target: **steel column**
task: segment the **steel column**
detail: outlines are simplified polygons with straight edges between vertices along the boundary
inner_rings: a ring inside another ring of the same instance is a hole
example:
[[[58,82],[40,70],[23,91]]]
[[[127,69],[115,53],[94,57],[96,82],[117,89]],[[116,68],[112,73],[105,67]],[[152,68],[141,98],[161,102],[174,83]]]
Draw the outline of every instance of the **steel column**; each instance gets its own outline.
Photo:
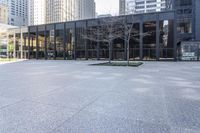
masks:
[[[143,22],[144,21],[140,22],[140,60],[143,60]]]
[[[160,23],[159,20],[159,16],[160,15],[156,14],[156,59],[158,62],[160,55],[160,50],[159,52],[160,46],[160,31],[159,27]]]

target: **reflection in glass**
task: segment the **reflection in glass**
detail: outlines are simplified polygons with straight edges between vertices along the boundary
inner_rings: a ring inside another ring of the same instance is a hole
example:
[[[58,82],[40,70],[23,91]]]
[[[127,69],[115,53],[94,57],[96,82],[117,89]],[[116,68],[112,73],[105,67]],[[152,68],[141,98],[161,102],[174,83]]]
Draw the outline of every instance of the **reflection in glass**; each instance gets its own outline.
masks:
[[[122,39],[115,39],[113,42],[113,47],[112,45],[113,48],[112,49],[113,53],[112,51],[113,55],[113,59],[116,60],[124,60],[124,57],[126,57],[125,53],[125,49],[124,40]]]
[[[23,58],[27,59],[28,57],[28,33],[23,33]]]
[[[173,21],[171,20],[162,20],[164,21],[160,21],[160,46],[159,44],[160,52],[160,60],[165,59],[165,60],[168,59],[173,59],[173,49],[174,43],[173,38],[174,40],[173,33]]]
[[[88,58],[86,56],[86,51],[87,53],[86,48],[86,39],[83,37],[85,36],[87,32],[86,31],[86,22],[82,21],[84,22],[77,22],[76,33],[76,58],[80,59],[84,59]]]
[[[10,55],[7,55],[11,58],[14,58],[15,54],[14,52],[15,52],[14,40],[14,36],[15,35],[11,34],[9,36],[8,43],[8,47],[7,45],[8,50],[8,54]],[[2,52],[4,51],[2,50],[0,54],[2,55],[6,55],[6,53],[7,51]],[[0,48],[2,49],[4,48]]]
[[[47,39],[47,58],[51,60],[53,60],[55,58],[54,45],[54,30],[52,29],[53,30],[48,30],[46,31]]]
[[[68,60],[69,60],[73,59],[74,55],[74,51],[75,37],[74,38],[75,35],[73,27],[71,28],[66,28],[66,37],[67,35],[66,39],[67,37],[66,51],[67,51],[66,55]]]
[[[92,40],[93,39],[89,39],[87,40],[88,48],[88,58],[91,59],[97,59],[97,52],[98,48],[97,47],[98,43],[97,42]],[[87,35],[88,33],[88,35],[92,35],[94,33],[92,32],[97,32],[98,27],[96,26],[90,26],[92,27],[88,27]]]
[[[38,45],[37,43],[38,47],[38,58],[40,59],[44,59],[45,57],[45,38],[44,31],[39,31],[38,34]]]
[[[175,0],[175,5],[178,6],[191,6],[192,4],[192,0]]]
[[[130,57],[129,55],[130,59],[131,60],[139,60],[140,58],[140,41],[139,43],[140,36],[139,31],[140,33],[139,23],[135,23],[137,24],[134,24],[131,35],[130,44]]]
[[[143,60],[155,60],[156,58],[156,23],[155,21],[151,21],[149,22],[145,22],[143,25]]]
[[[178,33],[184,34],[185,33],[192,33],[192,20],[190,19],[186,19],[182,20],[178,20],[177,25],[177,29]]]
[[[30,54],[29,58],[32,59],[36,59],[36,32],[30,32]]]
[[[56,31],[56,59],[64,59],[65,50],[64,49],[64,29],[61,30],[61,29],[57,30]]]

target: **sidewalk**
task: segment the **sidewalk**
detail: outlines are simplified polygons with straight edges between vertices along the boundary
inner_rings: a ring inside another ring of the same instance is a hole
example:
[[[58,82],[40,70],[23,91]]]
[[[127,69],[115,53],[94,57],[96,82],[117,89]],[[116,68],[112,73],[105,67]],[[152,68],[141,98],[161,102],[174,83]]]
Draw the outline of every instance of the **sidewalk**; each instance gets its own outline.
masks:
[[[0,65],[8,64],[13,63],[19,62],[27,60],[28,59],[18,59],[14,61],[0,61]]]

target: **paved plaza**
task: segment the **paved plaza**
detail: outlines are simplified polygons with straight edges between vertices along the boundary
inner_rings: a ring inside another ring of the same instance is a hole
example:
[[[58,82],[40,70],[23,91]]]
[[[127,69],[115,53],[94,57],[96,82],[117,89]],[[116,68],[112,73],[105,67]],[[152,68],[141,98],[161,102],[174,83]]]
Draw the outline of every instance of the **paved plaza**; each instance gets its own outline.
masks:
[[[8,64],[0,65],[0,133],[200,133],[200,62],[144,62],[144,65],[137,68],[133,67],[117,67],[95,66],[88,66],[96,61],[33,61],[27,61]]]

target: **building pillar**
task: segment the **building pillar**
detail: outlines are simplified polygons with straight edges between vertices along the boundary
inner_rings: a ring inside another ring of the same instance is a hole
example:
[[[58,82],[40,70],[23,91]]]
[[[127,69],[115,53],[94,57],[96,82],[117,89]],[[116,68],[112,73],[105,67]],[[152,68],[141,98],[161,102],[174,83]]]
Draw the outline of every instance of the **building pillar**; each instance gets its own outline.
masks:
[[[16,58],[16,38],[15,29],[14,31],[14,35],[13,33],[14,41],[14,47],[13,50],[14,48],[13,53],[13,57]]]
[[[160,57],[160,49],[159,51],[160,47],[160,28],[159,30],[160,26],[159,27],[160,23],[159,20],[159,16],[157,13],[156,18],[156,60],[158,61]]]
[[[20,45],[21,43],[20,51],[21,55],[20,58],[23,59],[23,31],[21,26],[20,29]]]
[[[173,30],[174,38],[174,53],[173,51],[174,55],[174,61],[177,61],[177,31],[176,26],[177,28],[177,22],[176,11],[174,11],[174,21],[173,28],[174,32]]]
[[[127,60],[127,62],[129,57],[130,59],[130,55],[126,55],[129,54],[130,54],[130,50],[128,46],[127,38],[128,38],[127,34],[125,32],[128,32],[126,31],[130,29],[124,28],[124,56],[124,60]],[[127,17],[124,17],[125,22],[122,22],[126,24],[125,25],[128,25]],[[126,27],[127,26],[125,26],[125,27]]]
[[[38,36],[38,27],[36,27],[36,59],[38,60],[39,49]]]
[[[9,50],[9,46],[10,48],[9,43],[9,34],[8,32],[6,36],[7,40],[7,51],[6,55],[7,53],[7,57],[8,59],[10,55]]]
[[[56,60],[57,53],[56,50],[56,24],[54,24],[54,60]]]
[[[32,57],[34,52],[33,51],[34,46],[33,45],[35,36],[32,36],[31,49],[32,55]],[[36,54],[35,53],[35,55],[36,55]]]
[[[67,54],[66,56],[67,50],[67,41],[66,28],[66,24],[64,24],[64,29],[63,38],[64,42],[63,43],[64,50],[63,57],[64,55],[64,60],[68,59],[67,58]]]
[[[76,30],[76,22],[74,26],[73,35],[72,34],[73,38],[72,36],[73,46],[73,54],[74,58],[73,56],[74,60],[76,60],[76,49],[77,43]]]
[[[85,47],[85,59],[88,60],[88,39],[84,39]],[[87,28],[87,23],[85,26],[85,32],[86,30],[85,34],[87,34],[87,30],[86,32]]]
[[[46,25],[45,28],[44,34],[45,38],[44,42],[45,48],[45,60],[49,59],[48,58],[47,45],[47,34]]]
[[[198,45],[198,55],[197,59],[199,62],[200,58],[200,42]]]
[[[100,60],[100,48],[99,35],[99,27],[97,30],[98,34],[97,32],[97,41],[98,39],[97,44],[97,60]]]
[[[144,21],[140,22],[140,60],[143,60],[143,22]],[[143,19],[143,18],[142,17],[142,19]]]
[[[28,28],[28,59],[30,59],[30,28]]]
[[[23,48],[24,59],[28,58],[26,56],[26,49],[25,49],[27,44],[26,43],[27,39],[26,41],[26,35],[24,38],[24,50]]]

